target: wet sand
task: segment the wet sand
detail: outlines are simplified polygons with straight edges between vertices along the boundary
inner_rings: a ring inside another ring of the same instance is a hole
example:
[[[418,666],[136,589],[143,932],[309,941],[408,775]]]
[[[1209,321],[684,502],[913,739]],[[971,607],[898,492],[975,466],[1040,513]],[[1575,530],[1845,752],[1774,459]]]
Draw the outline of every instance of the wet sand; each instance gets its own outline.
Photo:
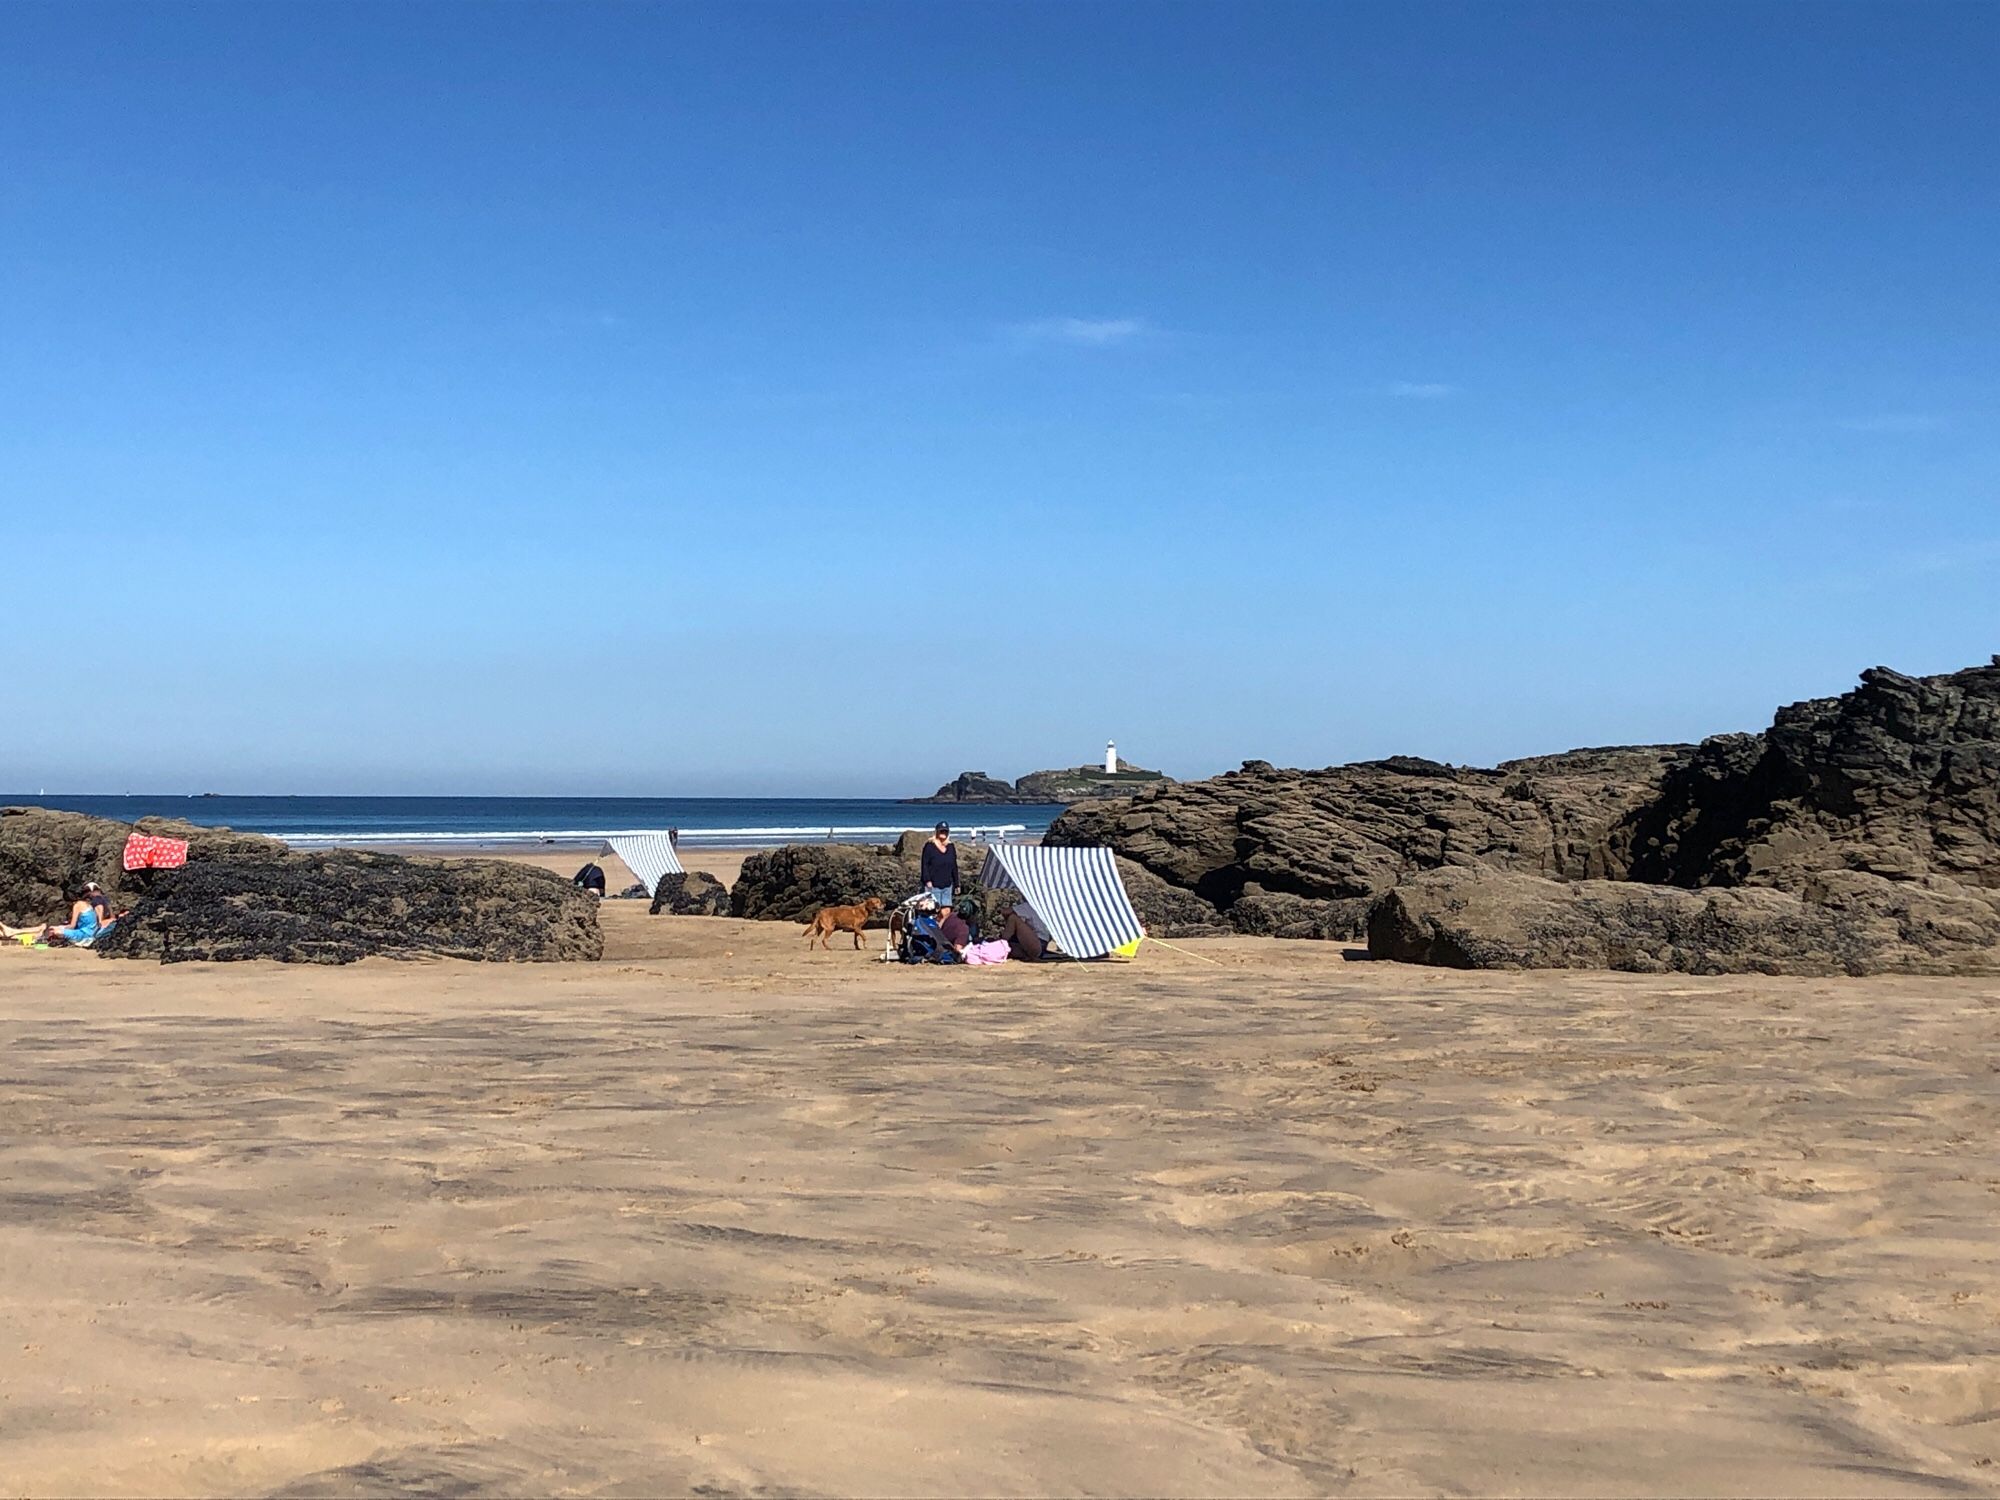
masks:
[[[1462,975],[1343,960],[1338,946],[1234,939],[1149,948],[1135,964],[904,971],[844,949],[809,955],[793,926],[645,916],[643,903],[608,902],[602,965],[147,966],[72,953],[1,952],[0,1488],[10,1493],[1675,1494],[1991,1493],[2000,1481],[1999,982]]]

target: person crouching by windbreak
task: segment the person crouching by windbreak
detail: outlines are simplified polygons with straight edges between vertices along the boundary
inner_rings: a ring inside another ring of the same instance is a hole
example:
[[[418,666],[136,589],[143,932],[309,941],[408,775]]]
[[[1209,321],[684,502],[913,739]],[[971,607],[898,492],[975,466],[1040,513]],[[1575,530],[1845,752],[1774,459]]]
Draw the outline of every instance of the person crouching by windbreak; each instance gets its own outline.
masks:
[[[935,828],[933,836],[923,847],[919,877],[926,893],[939,908],[941,916],[949,916],[954,905],[959,872],[956,849],[949,836],[950,832],[947,823],[939,822]]]
[[[606,893],[606,877],[602,868],[592,861],[581,868],[573,878],[573,884],[590,894],[603,899]]]
[[[969,923],[955,913],[948,913],[938,925],[938,935],[941,942],[957,957],[962,961],[971,942]]]
[[[1009,912],[999,937],[1007,942],[1011,958],[1022,961],[1039,961],[1046,957],[1048,943],[1025,910],[1024,902]]]

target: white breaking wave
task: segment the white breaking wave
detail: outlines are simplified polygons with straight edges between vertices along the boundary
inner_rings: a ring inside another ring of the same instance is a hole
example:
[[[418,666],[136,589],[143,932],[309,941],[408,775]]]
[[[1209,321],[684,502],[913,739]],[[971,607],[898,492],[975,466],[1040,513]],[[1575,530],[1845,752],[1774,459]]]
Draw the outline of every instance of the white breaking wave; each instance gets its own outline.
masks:
[[[305,848],[381,845],[495,846],[584,845],[603,842],[613,837],[664,835],[670,830],[617,828],[510,831],[306,831],[274,834],[288,845]],[[679,829],[677,839],[682,846],[728,847],[783,844],[797,842],[887,842],[911,828],[910,824]],[[1025,823],[954,825],[954,835],[970,839],[1010,838],[1027,833]]]

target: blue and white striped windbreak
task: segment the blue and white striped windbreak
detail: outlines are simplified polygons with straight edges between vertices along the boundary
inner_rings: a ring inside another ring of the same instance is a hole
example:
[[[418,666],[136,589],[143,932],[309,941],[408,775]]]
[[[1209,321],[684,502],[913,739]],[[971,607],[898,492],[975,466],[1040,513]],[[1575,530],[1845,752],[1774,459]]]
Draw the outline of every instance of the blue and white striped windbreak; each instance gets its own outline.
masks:
[[[664,833],[643,833],[612,836],[607,841],[606,848],[625,863],[649,894],[656,894],[660,880],[666,875],[684,873],[670,836]]]
[[[979,876],[982,888],[1014,888],[1028,901],[1064,955],[1076,958],[1101,957],[1136,941],[1144,934],[1124,887],[1109,847],[1065,847],[1002,843],[991,846]]]

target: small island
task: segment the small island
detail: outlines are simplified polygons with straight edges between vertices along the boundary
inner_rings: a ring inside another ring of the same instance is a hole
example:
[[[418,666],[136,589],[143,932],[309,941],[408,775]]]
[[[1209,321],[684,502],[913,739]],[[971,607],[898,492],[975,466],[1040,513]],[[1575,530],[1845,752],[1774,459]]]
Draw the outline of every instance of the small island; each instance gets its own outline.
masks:
[[[1016,804],[1067,805],[1098,798],[1127,796],[1147,786],[1171,782],[1163,773],[1138,767],[1119,759],[1114,770],[1099,765],[1031,772],[1012,783],[980,771],[967,771],[929,796],[903,799],[906,803],[937,804]]]

